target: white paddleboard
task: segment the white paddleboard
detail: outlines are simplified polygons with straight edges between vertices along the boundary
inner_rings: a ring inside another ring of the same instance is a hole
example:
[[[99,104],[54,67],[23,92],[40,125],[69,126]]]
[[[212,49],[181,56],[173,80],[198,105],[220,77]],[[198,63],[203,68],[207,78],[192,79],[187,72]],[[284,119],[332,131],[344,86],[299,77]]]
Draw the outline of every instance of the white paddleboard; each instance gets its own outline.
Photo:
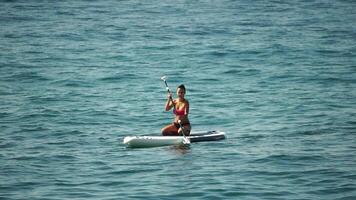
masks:
[[[128,136],[124,138],[123,142],[127,147],[136,148],[157,147],[161,146],[178,145],[190,144],[192,142],[214,141],[225,139],[225,134],[224,132],[216,131],[204,131],[206,132],[201,132],[193,133],[189,136],[185,137],[181,136]]]

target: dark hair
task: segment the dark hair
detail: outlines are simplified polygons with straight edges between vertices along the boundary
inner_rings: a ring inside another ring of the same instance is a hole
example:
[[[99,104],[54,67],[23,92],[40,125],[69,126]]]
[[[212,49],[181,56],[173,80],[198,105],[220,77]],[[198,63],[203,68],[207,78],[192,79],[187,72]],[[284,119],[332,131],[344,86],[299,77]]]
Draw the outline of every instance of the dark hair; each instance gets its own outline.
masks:
[[[186,93],[186,89],[184,85],[184,84],[182,84],[177,87],[178,88],[183,89]]]

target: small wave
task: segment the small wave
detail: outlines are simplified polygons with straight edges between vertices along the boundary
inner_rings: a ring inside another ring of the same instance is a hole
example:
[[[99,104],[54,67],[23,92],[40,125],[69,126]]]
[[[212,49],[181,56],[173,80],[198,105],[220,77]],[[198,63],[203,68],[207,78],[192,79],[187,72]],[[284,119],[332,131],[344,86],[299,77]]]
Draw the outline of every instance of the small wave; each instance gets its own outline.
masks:
[[[121,186],[121,187],[127,183],[127,181],[106,181],[108,182],[103,182],[99,183],[100,186],[107,187],[112,187]]]
[[[25,127],[21,128],[21,131],[24,132],[40,132],[47,131],[48,129],[42,126],[38,125],[31,125],[33,126]],[[32,118],[31,116],[30,118]]]
[[[286,161],[290,162],[294,162],[295,164],[301,161],[301,162],[310,161],[315,162],[326,159],[322,156],[318,155],[294,155],[282,154],[278,154],[276,155],[272,155],[262,158],[256,160],[253,162],[263,162],[261,163],[270,162],[286,162]]]
[[[75,156],[62,154],[61,155],[57,155],[53,156],[55,158],[61,160],[75,160],[78,158]]]
[[[17,143],[15,142],[6,142],[1,144],[0,142],[0,149],[4,149],[3,150],[7,148],[12,148],[17,146]]]
[[[228,53],[226,52],[217,51],[213,51],[209,53],[209,55],[217,57],[224,57],[228,55]]]
[[[6,35],[5,33],[3,37],[5,38],[12,39],[21,38],[21,36],[17,34],[11,33],[6,33]]]
[[[9,23],[10,22],[23,22],[34,21],[37,20],[35,21],[39,20],[34,17],[32,17],[24,15],[17,16],[11,15],[13,16],[9,15],[2,15],[0,18],[1,21],[4,21]]]
[[[25,156],[19,156],[12,158],[13,160],[24,161],[34,160],[38,158],[39,157],[33,156],[29,156],[23,155]]]
[[[133,73],[126,73],[122,74],[118,74],[112,75],[105,77],[99,79],[99,81],[108,82],[113,83],[124,82],[130,79],[137,79],[139,78],[137,74]]]
[[[328,129],[323,130],[319,129],[321,130],[310,130],[300,131],[295,133],[291,133],[291,135],[303,135],[307,136],[318,135],[322,135],[328,133],[332,132],[330,131],[332,130],[326,130]]]
[[[199,80],[205,82],[206,82],[210,84],[213,82],[221,82],[221,80],[217,78],[203,78]]]
[[[25,72],[22,72],[14,74],[8,77],[10,79],[16,81],[26,81],[24,82],[31,81],[35,82],[40,81],[47,81],[51,80],[44,76],[39,74],[40,73],[29,71]]]
[[[240,73],[241,73],[242,70],[234,69],[229,69],[231,70],[224,71],[223,74],[230,75],[236,75]]]
[[[126,175],[131,174],[144,173],[148,172],[151,173],[152,171],[152,169],[129,169],[127,170],[113,171],[106,174],[111,175],[122,175],[122,174]]]

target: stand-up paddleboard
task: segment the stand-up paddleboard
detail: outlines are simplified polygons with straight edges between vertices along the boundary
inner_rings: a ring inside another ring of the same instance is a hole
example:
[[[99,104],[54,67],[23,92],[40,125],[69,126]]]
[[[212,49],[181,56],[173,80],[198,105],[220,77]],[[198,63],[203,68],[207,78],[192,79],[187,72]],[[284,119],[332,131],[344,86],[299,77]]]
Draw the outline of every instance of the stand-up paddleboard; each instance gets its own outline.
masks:
[[[181,136],[128,136],[124,138],[123,142],[127,147],[136,148],[157,147],[162,146],[177,145],[181,145],[193,143],[195,142],[214,141],[222,140],[226,138],[225,134],[224,132],[216,131],[204,131],[206,132],[201,132],[193,133],[189,136],[185,137]]]

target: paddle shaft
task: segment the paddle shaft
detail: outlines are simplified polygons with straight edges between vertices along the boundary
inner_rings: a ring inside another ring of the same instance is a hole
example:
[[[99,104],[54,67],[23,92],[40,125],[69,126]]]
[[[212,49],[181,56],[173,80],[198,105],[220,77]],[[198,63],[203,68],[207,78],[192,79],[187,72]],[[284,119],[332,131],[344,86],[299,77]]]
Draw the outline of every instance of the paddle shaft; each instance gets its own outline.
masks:
[[[185,133],[185,129],[181,123],[181,120],[178,120],[179,125],[182,131],[183,138],[184,137],[186,137]]]
[[[172,93],[165,78],[164,77],[160,78],[164,81],[167,91],[167,92],[171,94],[170,97],[170,101],[172,102],[173,106],[173,111],[175,114],[175,104],[172,97]]]

